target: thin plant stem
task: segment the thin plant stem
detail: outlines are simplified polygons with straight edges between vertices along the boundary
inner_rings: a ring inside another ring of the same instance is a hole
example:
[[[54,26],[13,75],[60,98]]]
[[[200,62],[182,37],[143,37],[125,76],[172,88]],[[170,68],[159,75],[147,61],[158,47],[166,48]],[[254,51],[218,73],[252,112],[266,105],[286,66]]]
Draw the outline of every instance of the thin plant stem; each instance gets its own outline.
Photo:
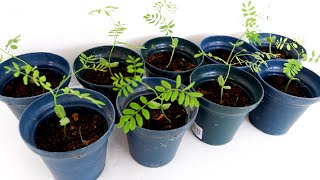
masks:
[[[272,48],[271,50],[272,45],[271,47],[272,43],[271,41],[269,44],[269,53],[272,53]],[[272,37],[271,36],[271,32],[269,35],[270,41]]]
[[[81,125],[79,128],[79,135],[81,140],[84,145],[86,145],[85,141],[83,139],[81,131]]]
[[[23,60],[22,59],[17,57],[12,54],[9,53],[5,50],[1,48],[0,49],[0,50],[12,58],[13,58],[25,64],[26,65],[28,65],[28,63],[27,63]]]
[[[176,47],[174,44],[171,55],[169,62],[166,66],[167,69],[170,65],[171,65],[173,57],[175,52]],[[172,41],[172,46],[173,44],[173,39],[171,35],[170,36]]]
[[[228,67],[228,69],[226,77],[224,79],[224,84],[225,84],[229,77],[231,68],[231,64],[229,64]],[[224,103],[223,102],[223,95],[224,87],[221,87],[220,96],[220,104]]]
[[[117,37],[117,35],[115,36],[114,37],[113,45],[110,51],[108,59],[110,65],[111,62],[111,59],[115,45],[116,45]],[[114,76],[112,70],[110,66],[108,66],[109,72],[110,70],[110,75],[113,77]],[[111,20],[114,27],[116,27],[114,20],[112,17],[113,16],[109,16]]]
[[[287,83],[285,88],[285,92],[287,92],[289,86],[292,80],[293,79],[289,79],[288,83]]]
[[[63,126],[64,132],[64,136],[66,139],[67,134],[66,136],[66,125]]]

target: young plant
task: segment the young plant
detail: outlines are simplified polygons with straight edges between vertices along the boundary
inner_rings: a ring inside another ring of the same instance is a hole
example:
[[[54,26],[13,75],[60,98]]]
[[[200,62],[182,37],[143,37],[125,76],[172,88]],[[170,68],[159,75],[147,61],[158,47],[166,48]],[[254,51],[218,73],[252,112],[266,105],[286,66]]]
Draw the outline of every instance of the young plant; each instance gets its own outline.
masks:
[[[126,86],[130,86],[137,87],[138,83],[142,84],[152,91],[155,96],[154,98],[148,101],[145,96],[140,96],[139,100],[143,104],[141,105],[135,102],[131,102],[127,108],[122,111],[123,115],[120,119],[118,126],[118,128],[123,128],[124,132],[127,133],[131,130],[134,130],[137,125],[142,128],[144,119],[146,120],[150,120],[150,113],[147,108],[153,109],[157,109],[161,111],[163,117],[170,123],[173,121],[166,116],[166,110],[170,108],[172,102],[177,101],[179,105],[186,106],[184,107],[190,106],[191,108],[195,107],[199,107],[199,102],[196,98],[202,97],[202,94],[198,92],[188,92],[188,90],[194,86],[194,82],[189,85],[183,89],[180,88],[181,84],[181,77],[179,74],[176,79],[176,86],[172,88],[171,84],[164,80],[161,80],[161,85],[157,86],[156,85],[154,89],[140,79],[136,81],[132,81],[131,84],[127,83]],[[123,93],[126,97],[128,95]],[[123,88],[121,91],[126,90]]]
[[[118,67],[119,62],[111,62],[111,59],[115,46],[120,44],[125,45],[132,47],[136,47],[124,42],[118,41],[118,37],[123,34],[126,29],[126,25],[121,23],[120,21],[115,21],[111,13],[114,12],[119,8],[114,6],[107,6],[103,9],[97,9],[89,12],[90,15],[103,13],[110,18],[113,25],[113,29],[108,32],[108,36],[113,37],[113,44],[107,60],[103,58],[98,59],[93,55],[88,56],[83,53],[80,56],[80,60],[84,66],[88,69],[92,69],[96,71],[100,71],[104,72],[109,71],[111,75],[111,79],[114,81],[113,85],[118,86],[113,90],[118,91],[122,85],[124,80],[130,82],[136,79],[136,78],[140,78],[144,71],[142,67],[143,65],[141,58],[131,57],[133,56],[128,55],[128,58],[124,61],[128,64],[127,69],[128,74],[129,73],[133,75],[130,77],[123,77],[122,73],[117,74],[112,72],[112,68]],[[145,48],[143,47],[137,47],[139,48]],[[125,90],[124,93],[128,93]]]
[[[298,46],[299,45],[303,44],[294,39],[293,42],[288,42],[288,38],[283,38],[281,37],[278,39],[273,35],[270,32],[269,37],[266,37],[266,40],[269,44],[269,53],[274,55],[272,56],[277,57],[278,57],[278,55],[272,53],[272,45],[275,45],[276,49],[281,50],[285,48],[287,51],[291,51],[293,49],[297,56],[297,59],[290,59],[285,63],[283,69],[283,73],[290,79],[287,83],[285,88],[285,92],[287,92],[289,86],[292,81],[295,80],[300,81],[296,76],[300,71],[303,67],[301,61],[306,61],[318,63],[320,58],[320,54],[317,56],[315,51],[313,50],[311,54],[311,58],[310,56],[309,59],[306,53],[303,49],[299,49]]]
[[[257,22],[255,6],[252,5],[251,0],[247,4],[243,3],[243,10],[242,8],[245,23],[244,25],[246,29],[239,39],[234,43],[229,42],[232,47],[232,49],[229,55],[227,61],[217,56],[212,55],[210,52],[206,53],[202,50],[197,54],[194,55],[195,58],[202,56],[206,56],[222,62],[223,63],[228,66],[228,70],[226,75],[224,78],[221,74],[217,80],[220,87],[221,87],[220,96],[220,104],[223,104],[223,96],[224,90],[230,90],[231,88],[230,86],[226,86],[226,83],[229,78],[231,67],[238,64],[248,66],[252,72],[259,72],[260,70],[259,65],[263,64],[267,67],[267,63],[263,60],[266,56],[269,60],[273,54],[269,53],[261,52],[247,53],[247,50],[243,48],[240,48],[241,50],[237,52],[235,50],[244,44],[244,41],[240,40],[245,36],[252,41],[258,44],[261,44],[258,33],[256,32],[258,27]],[[246,59],[246,57],[250,56],[257,60],[256,62],[252,62]]]
[[[295,76],[298,75],[301,69],[303,68],[301,60],[297,59],[289,59],[288,62],[285,63],[283,68],[283,72],[289,79],[289,80],[286,85],[285,90],[286,93],[287,91],[289,86],[293,79],[294,80],[301,81]],[[309,58],[307,58],[306,54],[302,54],[304,62],[305,61],[309,60],[309,62],[313,62],[318,63],[320,58],[320,56],[319,54],[317,58],[315,51],[312,51],[312,56]]]
[[[144,18],[147,22],[154,25],[159,28],[161,32],[165,33],[165,35],[169,35],[171,39],[171,43],[172,53],[169,62],[166,66],[167,69],[170,65],[171,65],[174,54],[179,42],[178,38],[176,38],[172,37],[173,29],[175,25],[174,21],[172,18],[171,20],[169,15],[173,15],[176,11],[177,7],[173,4],[171,2],[167,2],[167,0],[163,0],[161,1],[155,2],[153,7],[155,12],[148,14],[145,15]]]
[[[77,71],[63,78],[56,89],[57,90],[52,89],[50,82],[48,82],[46,76],[40,76],[40,74],[37,66],[32,66],[23,60],[24,59],[19,58],[12,54],[12,50],[19,48],[17,44],[19,40],[20,36],[10,39],[4,49],[0,48],[1,51],[12,58],[23,63],[25,65],[20,66],[16,63],[12,61],[13,68],[6,66],[3,67],[6,69],[6,74],[13,72],[13,77],[17,78],[22,76],[22,78],[24,85],[28,85],[30,81],[35,84],[40,87],[41,87],[50,92],[53,97],[54,101],[54,111],[57,116],[60,120],[59,121],[60,125],[64,128],[64,134],[66,138],[66,127],[70,122],[69,118],[66,115],[65,109],[62,105],[57,103],[57,98],[64,95],[74,95],[80,98],[86,99],[90,101],[96,105],[101,108],[105,103],[95,99],[91,97],[89,93],[80,93],[79,91],[70,89],[69,87],[61,88],[61,87],[67,80],[77,73],[85,69],[87,69],[90,67],[84,66]],[[0,56],[3,57],[3,55]]]
[[[292,80],[296,80],[299,81],[299,79],[295,77],[303,67],[302,68],[302,63],[299,61],[293,59],[289,59],[287,63],[284,64],[283,72],[284,72],[289,79],[289,80],[285,88],[285,92],[287,91],[290,84]]]
[[[108,36],[114,37],[113,38],[113,44],[109,54],[108,60],[104,59],[105,58],[100,58],[99,63],[100,67],[101,66],[107,67],[111,75],[112,77],[113,75],[113,73],[111,68],[114,68],[118,66],[119,62],[112,62],[111,64],[111,59],[114,48],[117,44],[126,44],[118,41],[118,37],[127,29],[126,26],[119,21],[115,21],[112,15],[112,12],[116,11],[118,8],[119,7],[111,6],[107,6],[103,9],[97,9],[90,12],[88,13],[91,15],[103,13],[110,18],[111,21],[113,26],[113,29],[108,32]]]

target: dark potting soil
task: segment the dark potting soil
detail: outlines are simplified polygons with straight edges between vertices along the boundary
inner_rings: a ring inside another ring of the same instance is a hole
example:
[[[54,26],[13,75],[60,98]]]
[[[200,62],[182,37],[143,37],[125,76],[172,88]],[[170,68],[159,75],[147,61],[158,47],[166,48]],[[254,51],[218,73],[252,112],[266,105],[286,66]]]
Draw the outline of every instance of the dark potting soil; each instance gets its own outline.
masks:
[[[276,48],[271,48],[272,53],[277,55],[278,58],[283,59],[291,59],[293,58],[289,52],[285,50],[280,50]],[[269,47],[261,47],[263,48],[258,48],[263,52],[264,52],[268,53],[269,51]]]
[[[164,111],[166,116],[172,121],[170,123],[164,116],[160,110],[154,110],[147,107],[145,108],[149,110],[150,115],[150,119],[148,120],[144,120],[143,125],[142,127],[147,129],[154,130],[169,130],[178,128],[184,126],[187,122],[187,114],[185,108],[177,103],[178,102],[172,102],[170,108]],[[138,98],[132,101],[135,102],[141,105],[142,106],[143,105]],[[144,96],[149,100],[155,97],[151,95]],[[142,113],[140,115],[143,117]]]
[[[222,104],[221,105],[227,106],[238,107],[242,107],[251,105],[251,101],[248,95],[244,90],[244,89],[230,80],[226,82],[226,86],[231,86],[231,89],[229,90],[224,89],[223,94]],[[200,84],[196,88],[197,91],[202,93],[205,98],[215,103],[220,104],[220,96],[221,88],[218,83],[217,81],[207,81]]]
[[[216,49],[212,51],[209,52],[214,56],[215,56],[219,57],[225,61],[227,61],[231,52],[230,50],[222,49]],[[240,64],[236,59],[233,59],[232,65],[233,63],[234,65],[232,66],[239,66],[237,67],[245,66],[247,66],[243,63]],[[220,61],[215,59],[213,57],[211,58],[220,63],[224,63]],[[235,53],[236,52],[232,53],[231,59],[235,54]],[[244,59],[246,58],[242,57],[240,58]]]
[[[24,76],[20,75],[18,78],[14,78],[5,85],[3,90],[2,93],[3,96],[14,97],[29,97],[38,95],[47,92],[47,90],[46,90],[40,86],[38,86],[29,79],[29,81],[28,85],[24,85],[22,77]],[[57,87],[62,80],[63,78],[63,74],[57,71],[50,69],[39,69],[40,78],[42,75],[46,76],[46,80],[51,83],[51,88],[53,89]]]
[[[81,78],[91,83],[101,85],[111,85],[113,84],[113,80],[111,78],[111,74],[107,67],[106,71],[107,70],[106,72],[91,70],[84,70],[84,71]],[[117,74],[121,73],[124,76],[131,76],[133,75],[127,72],[127,67],[125,63],[120,62],[118,66],[114,68],[112,68],[112,73],[116,73]]]
[[[289,80],[287,77],[278,75],[271,75],[263,78],[265,81],[273,87],[281,91],[294,96],[302,97],[307,98],[311,98],[312,96],[310,92],[307,87],[302,84],[301,82],[293,80],[290,84],[287,91],[285,91],[285,88]]]
[[[195,68],[196,66],[192,60],[188,57],[178,52],[175,52],[171,63],[169,67],[167,69],[166,67],[170,60],[171,54],[173,52],[157,52],[147,57],[147,62],[152,65],[159,68],[164,70],[180,72],[181,71],[186,71]]]
[[[73,150],[81,148],[89,145],[93,143],[103,136],[108,129],[107,123],[99,112],[88,108],[80,107],[75,107],[71,108],[66,108],[67,117],[70,119],[70,123],[66,127],[66,138],[64,135],[64,127],[60,126],[59,119],[54,113],[50,115],[40,122],[36,128],[34,136],[36,145],[39,149],[52,152],[64,152]]]

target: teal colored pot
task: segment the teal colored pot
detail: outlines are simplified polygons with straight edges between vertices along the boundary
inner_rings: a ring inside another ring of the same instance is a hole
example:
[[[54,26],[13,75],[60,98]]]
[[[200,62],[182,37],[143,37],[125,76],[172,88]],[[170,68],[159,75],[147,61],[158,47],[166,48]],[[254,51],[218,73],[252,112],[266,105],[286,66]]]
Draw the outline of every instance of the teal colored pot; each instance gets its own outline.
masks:
[[[13,72],[6,74],[5,71],[4,66],[8,66],[13,68],[12,62],[17,63],[20,67],[25,65],[25,64],[13,58],[12,58],[5,61],[0,64],[0,100],[7,104],[9,108],[18,120],[20,119],[21,115],[28,105],[30,104],[38,98],[44,95],[42,94],[36,96],[28,97],[20,97],[18,98],[14,97],[10,97],[1,95],[6,84],[16,77],[13,76]],[[70,75],[70,68],[68,62],[62,57],[58,55],[46,52],[36,52],[34,53],[30,53],[17,56],[19,58],[30,64],[32,66],[36,66],[42,69],[50,69],[60,73],[66,76]],[[70,81],[70,78],[61,86],[64,87],[68,85]],[[22,82],[22,76],[21,79]]]
[[[240,46],[235,48],[234,53],[239,52],[244,49],[247,49],[246,54],[250,54],[258,51],[252,45],[237,38],[229,36],[209,36],[201,41],[200,46],[202,50],[206,53],[213,52],[211,51],[218,50],[226,50],[231,52],[233,47],[230,43],[236,44],[239,40],[245,42]],[[206,64],[223,64],[223,62],[213,59],[215,58],[206,57],[205,60]],[[245,65],[243,66],[234,66],[236,67],[243,70],[248,71],[251,69],[247,66]],[[257,60],[251,56],[244,56],[247,60],[252,62],[256,62]]]
[[[137,126],[135,130],[131,131],[127,134],[127,138],[129,146],[129,150],[132,157],[140,164],[147,167],[159,167],[164,165],[170,162],[174,158],[182,138],[185,132],[193,123],[198,111],[198,108],[191,108],[189,107],[185,108],[188,118],[185,125],[179,128],[168,130],[158,131],[160,130],[152,130],[141,128]],[[128,106],[130,102],[142,95],[152,94],[144,85],[138,83],[138,86],[134,90],[134,94],[129,94],[128,98],[123,96],[117,97],[117,107],[119,115],[122,116],[122,111]],[[175,81],[169,79],[158,77],[149,77],[147,78],[143,78],[143,82],[154,88],[157,85],[161,85],[160,82],[161,80],[165,80],[175,87]],[[181,87],[186,87],[182,85]]]
[[[274,60],[270,60],[267,67],[262,66],[260,72],[256,75],[259,80],[262,84],[264,88],[265,92],[264,98],[258,107],[250,113],[249,118],[251,123],[258,129],[268,134],[273,135],[281,135],[287,133],[289,130],[309,106],[319,101],[320,99],[320,77],[308,69],[304,67],[299,73],[296,77],[300,79],[300,83],[301,83],[308,88],[311,98],[306,98],[289,95],[274,88],[265,81],[264,78],[271,75],[283,75],[283,69],[285,61]]]
[[[80,72],[76,74],[76,77],[79,82],[83,87],[97,91],[101,93],[107,97],[112,103],[115,107],[116,99],[118,92],[112,89],[116,87],[113,85],[104,85],[94,84],[85,80],[82,78],[84,71],[80,71]],[[123,47],[115,46],[113,50],[111,61],[114,62],[126,63],[125,60],[127,60],[129,55],[135,58],[141,58],[137,53],[132,50]],[[112,46],[98,46],[100,47],[95,47],[87,50],[83,52],[86,56],[94,55],[97,59],[103,58],[108,59]],[[74,72],[78,71],[82,66],[82,64],[80,60],[80,55],[79,55],[74,62],[73,67]],[[116,113],[116,123],[118,122],[118,118]],[[144,68],[143,66],[140,68]]]
[[[248,72],[242,70],[237,68],[231,67],[230,74],[229,78],[235,83],[244,89],[247,93],[251,100],[251,105],[243,107],[233,107],[221,105],[208,100],[203,97],[199,100],[200,104],[199,112],[197,116],[194,124],[192,128],[193,133],[203,142],[212,145],[220,145],[225,144],[231,141],[248,113],[258,106],[263,97],[264,92],[262,87],[258,80]],[[207,81],[217,80],[218,76],[221,75],[226,76],[228,68],[228,66],[215,64],[211,64],[209,65],[205,65],[197,69],[191,74],[190,78],[190,82],[195,82],[195,88],[200,84]]]
[[[265,48],[269,48],[269,42],[265,39],[270,37],[270,33],[258,33],[261,41],[261,45],[255,44],[254,45],[251,41],[250,44],[251,44],[258,50],[256,51],[261,51],[261,49]],[[283,39],[287,38],[287,42],[285,43],[295,43],[297,46],[297,50],[298,52],[302,52],[303,51],[306,55],[307,53],[307,52],[305,48],[301,45],[299,44],[295,41],[291,39],[284,36],[272,33],[271,32],[271,36],[275,36],[276,38],[276,40],[280,40],[281,38]],[[302,59],[302,57],[299,58],[298,55],[294,49],[295,48],[292,48],[289,50],[288,51],[285,45],[282,49],[283,52],[287,53],[294,59]],[[277,49],[275,43],[272,43],[271,46],[272,49]],[[288,60],[286,59],[273,58],[271,59],[284,60]]]
[[[187,40],[182,38],[178,38],[179,42],[177,47],[176,48],[175,52],[179,53],[191,59],[196,66],[194,68],[189,70],[176,72],[177,71],[170,71],[161,69],[152,65],[146,61],[149,56],[154,54],[158,52],[172,52],[171,41],[172,43],[172,41],[170,37],[159,37],[148,40],[146,43],[145,41],[144,45],[145,49],[141,49],[141,55],[145,62],[145,66],[146,76],[149,77],[162,77],[174,80],[176,79],[177,75],[180,75],[182,79],[183,84],[188,84],[189,77],[192,72],[193,71],[197,68],[202,65],[203,61],[203,56],[194,59],[194,55],[200,52],[200,48],[198,46],[191,42]]]
[[[89,108],[98,112],[104,117],[108,125],[108,131],[99,139],[95,142],[83,148],[65,152],[50,152],[39,149],[36,147],[34,137],[35,130],[39,123],[46,117],[54,113],[54,106],[52,94],[47,94],[33,102],[24,112],[19,123],[19,129],[21,137],[29,149],[40,156],[56,180],[78,180],[82,179],[86,180],[97,179],[105,167],[108,139],[113,129],[115,116],[115,111],[113,106],[109,100],[100,93],[86,89],[74,89],[79,91],[82,93],[90,93],[90,96],[107,104],[100,108],[87,100],[78,98],[77,96],[69,95],[60,96],[57,100],[58,104],[62,104],[65,108],[76,107],[82,107]]]

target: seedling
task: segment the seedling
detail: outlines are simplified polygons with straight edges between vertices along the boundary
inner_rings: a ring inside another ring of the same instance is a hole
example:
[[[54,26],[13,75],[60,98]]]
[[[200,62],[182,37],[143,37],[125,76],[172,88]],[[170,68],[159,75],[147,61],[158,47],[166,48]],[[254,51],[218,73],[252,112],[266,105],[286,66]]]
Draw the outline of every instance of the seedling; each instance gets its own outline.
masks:
[[[295,77],[295,76],[299,74],[300,70],[303,68],[301,60],[297,59],[289,59],[288,62],[285,63],[283,68],[283,72],[289,79],[289,80],[286,85],[285,90],[286,93],[287,91],[289,86],[293,79],[294,80],[300,81],[299,79]],[[318,63],[320,58],[320,56],[319,54],[317,58],[316,55],[315,51],[312,51],[312,56],[309,58],[307,58],[306,54],[302,54],[303,60],[304,61],[306,61]]]
[[[125,44],[127,43],[120,42],[118,41],[118,37],[127,29],[126,26],[119,21],[115,21],[112,15],[112,12],[116,11],[118,8],[119,7],[111,6],[107,6],[103,9],[97,9],[90,12],[88,13],[91,15],[103,13],[110,18],[111,21],[114,29],[113,29],[108,32],[108,36],[113,37],[113,44],[109,54],[108,60],[104,59],[105,58],[100,58],[98,67],[99,66],[107,67],[111,75],[112,77],[113,75],[112,68],[117,67],[119,63],[120,62],[111,62],[111,59],[114,48],[117,44]],[[84,53],[81,54],[82,58],[86,58]],[[90,59],[91,61],[94,59]]]
[[[166,66],[166,68],[168,68],[172,62],[173,57],[177,46],[179,42],[178,38],[176,38],[172,37],[173,29],[175,25],[174,20],[175,19],[170,19],[170,15],[172,15],[176,12],[177,6],[171,3],[172,2],[167,2],[167,0],[163,0],[155,3],[153,7],[154,11],[153,13],[147,14],[143,18],[149,23],[154,25],[159,28],[161,32],[165,33],[165,35],[169,35],[171,39],[171,43],[172,53],[169,62]]]
[[[252,5],[251,0],[247,4],[243,3],[243,10],[242,8],[245,23],[244,25],[246,30],[236,42],[237,43],[233,43],[229,42],[232,47],[230,54],[227,60],[225,60],[217,56],[215,56],[210,53],[206,53],[202,50],[197,54],[193,55],[196,58],[204,55],[205,56],[213,58],[223,63],[228,66],[227,74],[224,78],[221,74],[217,80],[221,88],[220,95],[220,104],[223,104],[223,93],[225,89],[230,91],[231,87],[225,85],[229,78],[231,67],[232,66],[239,64],[248,66],[252,72],[259,72],[260,70],[259,65],[263,64],[267,67],[267,63],[263,60],[266,56],[269,60],[273,53],[257,52],[251,53],[247,53],[247,50],[243,48],[239,51],[235,53],[235,49],[243,45],[244,41],[240,40],[245,36],[252,41],[256,43],[261,44],[261,39],[260,41],[259,36],[256,31],[258,27],[257,22],[255,6]],[[246,59],[246,57],[250,56],[257,60],[256,62],[252,62]]]
[[[125,60],[127,64],[127,72],[133,75],[130,77],[124,77],[121,73],[117,74],[112,72],[112,68],[118,67],[119,62],[111,62],[112,54],[116,45],[121,45],[119,44],[126,45],[132,47],[136,47],[124,42],[118,41],[118,37],[123,34],[126,29],[126,25],[121,23],[120,21],[115,21],[112,15],[118,8],[114,6],[107,6],[103,9],[97,9],[88,13],[91,15],[104,13],[108,17],[109,17],[112,23],[114,28],[108,32],[108,36],[113,37],[113,44],[107,60],[103,58],[98,59],[93,55],[88,56],[83,53],[80,56],[80,60],[84,66],[88,69],[92,69],[96,71],[100,71],[104,72],[109,71],[111,75],[111,79],[115,82],[112,84],[116,86],[115,91],[118,91],[124,82],[125,81],[130,82],[136,79],[136,78],[140,78],[144,71],[142,67],[143,65],[141,58],[128,55],[128,58]],[[123,93],[127,94],[126,89]],[[137,47],[139,48],[145,48],[143,47]]]
[[[170,123],[173,121],[166,116],[166,110],[170,108],[172,102],[177,101],[179,105],[181,105],[185,107],[190,106],[191,108],[195,107],[199,107],[199,102],[196,98],[202,97],[202,94],[198,92],[188,92],[188,90],[194,86],[194,82],[189,85],[183,89],[180,88],[181,84],[181,77],[179,74],[176,79],[176,86],[172,88],[171,84],[164,80],[161,80],[161,85],[155,86],[155,88],[150,87],[150,86],[142,81],[142,79],[137,79],[136,81],[132,81],[130,84],[128,83],[124,86],[131,87],[137,87],[139,83],[143,85],[153,92],[155,96],[154,98],[148,101],[145,96],[140,96],[139,100],[143,104],[141,105],[135,102],[131,102],[127,108],[122,111],[123,116],[120,119],[118,126],[118,128],[123,128],[124,132],[127,133],[131,131],[135,130],[136,126],[142,127],[144,119],[149,121],[150,117],[150,113],[147,108],[153,109],[157,109],[161,111],[163,117]],[[122,88],[120,92],[126,89],[127,88]],[[126,96],[128,95],[122,93]]]
[[[302,68],[302,63],[299,61],[293,59],[289,59],[287,63],[284,64],[283,72],[286,74],[289,79],[289,80],[285,88],[285,91],[287,91],[290,84],[292,80],[296,80],[299,81],[299,79],[295,77],[303,67]]]
[[[19,58],[12,54],[12,51],[18,49],[18,45],[17,44],[20,40],[20,36],[10,39],[4,49],[0,48],[1,51],[12,58],[23,63],[25,65],[20,66],[16,63],[12,61],[13,68],[6,66],[3,67],[6,69],[6,74],[13,72],[13,76],[17,78],[22,76],[22,78],[24,85],[28,85],[31,80],[34,83],[38,86],[43,88],[51,93],[53,97],[54,101],[54,111],[57,116],[60,120],[59,119],[60,124],[64,129],[64,134],[66,137],[66,127],[68,123],[71,123],[69,119],[66,115],[65,109],[62,105],[57,103],[57,98],[64,95],[74,95],[80,98],[86,99],[90,101],[96,105],[101,108],[105,103],[95,99],[91,97],[89,93],[80,93],[79,91],[70,89],[68,87],[62,88],[61,87],[66,81],[74,75],[81,71],[91,67],[85,66],[85,65],[75,72],[63,78],[58,87],[54,91],[51,87],[51,84],[47,80],[46,76],[40,76],[39,73],[38,67],[32,66],[23,60],[24,59]]]
[[[287,83],[285,88],[285,92],[287,92],[289,86],[292,81],[295,80],[300,81],[299,79],[295,77],[300,71],[303,67],[301,61],[306,61],[318,63],[320,58],[320,54],[317,56],[315,51],[313,50],[311,54],[311,58],[310,56],[309,59],[306,53],[303,49],[299,49],[298,46],[299,45],[301,46],[302,43],[297,41],[298,40],[294,39],[293,42],[288,42],[288,38],[283,38],[281,37],[278,39],[273,35],[270,32],[269,37],[266,37],[266,40],[269,44],[269,53],[272,54],[272,45],[275,45],[276,49],[281,50],[285,48],[287,51],[291,51],[293,49],[297,56],[297,59],[290,59],[285,63],[283,69],[283,73],[290,79]],[[277,57],[276,53],[274,56]]]

